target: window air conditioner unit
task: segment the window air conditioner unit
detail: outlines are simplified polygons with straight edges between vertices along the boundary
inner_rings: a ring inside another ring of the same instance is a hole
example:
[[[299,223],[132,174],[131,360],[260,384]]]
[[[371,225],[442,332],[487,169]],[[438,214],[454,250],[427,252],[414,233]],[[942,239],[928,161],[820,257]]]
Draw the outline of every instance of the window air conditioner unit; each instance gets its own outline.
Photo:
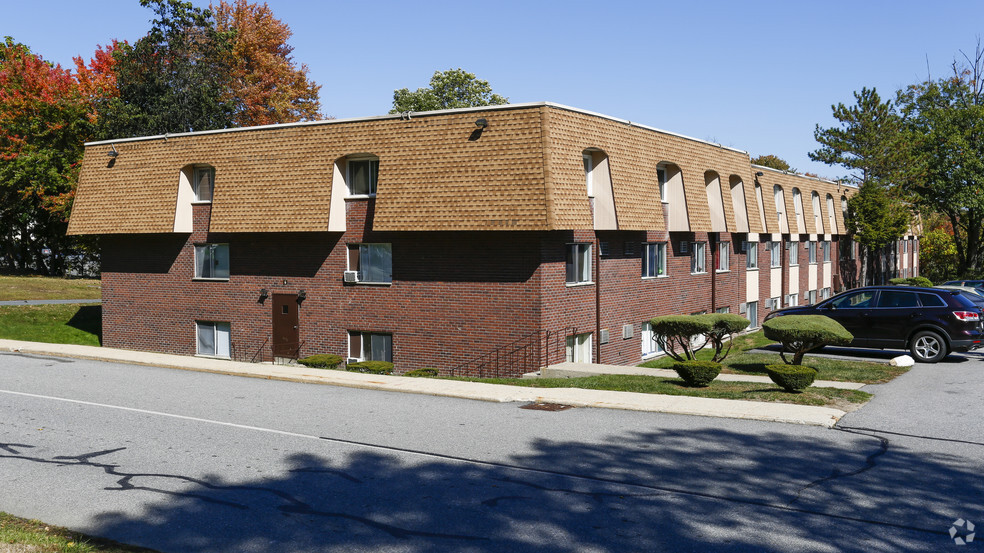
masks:
[[[353,283],[358,282],[358,271],[345,270],[343,274],[343,281],[347,283]]]
[[[740,303],[739,308],[739,313],[744,315],[747,311],[747,303]]]
[[[772,298],[767,298],[765,304],[766,302],[766,308],[769,309],[774,309],[776,308],[774,299]]]

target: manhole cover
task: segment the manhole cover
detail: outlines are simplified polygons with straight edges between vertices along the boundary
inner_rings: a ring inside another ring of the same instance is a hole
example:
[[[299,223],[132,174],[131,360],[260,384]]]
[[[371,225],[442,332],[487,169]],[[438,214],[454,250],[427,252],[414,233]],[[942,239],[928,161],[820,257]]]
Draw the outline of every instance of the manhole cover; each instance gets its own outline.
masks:
[[[560,411],[572,408],[574,406],[561,404],[535,402],[524,405],[519,408],[523,409],[549,411]]]

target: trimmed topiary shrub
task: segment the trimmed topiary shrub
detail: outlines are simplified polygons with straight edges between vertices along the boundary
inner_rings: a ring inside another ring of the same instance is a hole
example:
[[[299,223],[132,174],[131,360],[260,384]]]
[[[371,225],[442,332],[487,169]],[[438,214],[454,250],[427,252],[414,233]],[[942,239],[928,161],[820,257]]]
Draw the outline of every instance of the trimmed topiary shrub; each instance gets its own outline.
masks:
[[[696,352],[703,348],[710,339],[705,338],[704,344],[694,348],[690,339],[695,336],[706,336],[712,331],[714,324],[713,320],[691,315],[670,315],[653,318],[651,322],[653,335],[663,346],[666,352],[671,358],[681,362],[694,359]]]
[[[932,287],[933,285],[932,281],[927,278],[920,276],[915,277],[901,278],[893,278],[889,280],[889,283],[893,285],[905,285],[923,287]]]
[[[341,356],[330,354],[316,354],[298,360],[298,363],[312,368],[335,369],[341,364],[343,360]]]
[[[803,356],[807,353],[826,345],[849,345],[853,339],[853,335],[838,322],[828,317],[820,315],[787,315],[776,317],[763,322],[764,337],[780,342],[782,346],[781,356],[785,363],[793,365],[801,365]],[[793,352],[793,358],[791,362],[785,356],[786,351]]]
[[[394,367],[393,363],[384,361],[359,361],[361,362],[348,363],[346,366],[346,370],[352,372],[356,372],[372,374],[382,374],[387,375],[392,373]]]
[[[721,364],[713,361],[690,360],[676,363],[672,367],[683,380],[691,387],[705,387],[718,376],[721,370]]]
[[[739,315],[727,313],[714,313],[694,316],[711,324],[711,329],[706,335],[709,343],[714,347],[715,351],[712,360],[718,362],[723,361],[730,352],[732,339],[734,335],[748,327],[751,321]],[[725,350],[725,342],[727,342],[727,350]]]
[[[439,373],[439,369],[426,367],[422,368],[413,370],[403,373],[402,376],[415,377],[436,377]]]
[[[814,368],[798,365],[791,365],[779,364],[777,365],[767,365],[765,368],[768,375],[773,382],[788,392],[800,392],[810,386],[814,382],[817,372]]]

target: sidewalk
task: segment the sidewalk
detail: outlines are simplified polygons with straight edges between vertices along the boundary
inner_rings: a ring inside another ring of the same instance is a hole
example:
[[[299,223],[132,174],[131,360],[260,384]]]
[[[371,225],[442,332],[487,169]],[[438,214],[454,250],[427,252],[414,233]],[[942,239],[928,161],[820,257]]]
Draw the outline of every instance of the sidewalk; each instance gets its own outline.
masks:
[[[607,408],[702,416],[748,419],[831,427],[846,413],[839,409],[768,402],[759,402],[568,388],[531,388],[436,379],[364,374],[334,370],[313,369],[297,365],[290,366],[240,362],[218,359],[106,348],[101,347],[0,340],[0,351],[106,361],[259,378],[397,392],[412,393],[498,402],[531,402],[563,404],[578,407]],[[624,371],[633,367],[617,367]]]

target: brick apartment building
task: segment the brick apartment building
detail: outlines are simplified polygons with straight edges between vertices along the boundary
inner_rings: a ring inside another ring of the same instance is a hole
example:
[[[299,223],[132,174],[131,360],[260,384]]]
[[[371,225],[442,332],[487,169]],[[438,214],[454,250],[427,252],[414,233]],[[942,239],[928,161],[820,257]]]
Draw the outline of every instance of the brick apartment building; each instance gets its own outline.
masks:
[[[751,165],[747,152],[548,102],[155,136],[87,144],[69,234],[99,236],[102,250],[103,344],[112,347],[260,361],[330,352],[351,359],[391,359],[399,372],[430,366],[454,374],[517,374],[566,359],[630,365],[661,354],[646,322],[656,315],[724,311],[743,314],[757,327],[770,309],[817,301],[856,281],[855,249],[844,237],[843,209],[854,190],[831,182]],[[893,262],[899,275],[918,275],[917,241],[910,236],[900,241]]]

